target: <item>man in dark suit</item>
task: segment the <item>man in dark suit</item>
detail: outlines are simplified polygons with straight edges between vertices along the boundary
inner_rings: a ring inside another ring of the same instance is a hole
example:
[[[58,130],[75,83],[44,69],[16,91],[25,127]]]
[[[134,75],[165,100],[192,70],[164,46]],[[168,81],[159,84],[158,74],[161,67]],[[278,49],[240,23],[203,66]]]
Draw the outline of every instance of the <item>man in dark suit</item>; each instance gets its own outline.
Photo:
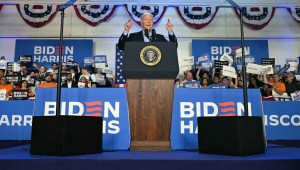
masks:
[[[124,25],[125,29],[123,33],[119,39],[118,46],[120,50],[124,50],[125,42],[168,42],[163,35],[159,34],[156,34],[155,30],[152,28],[154,23],[152,14],[148,13],[144,13],[141,18],[141,25],[143,28],[143,30],[139,32],[133,33],[131,33],[128,37],[129,31],[132,27],[132,24],[130,20]],[[177,39],[173,31],[172,32],[173,26],[169,19],[166,25],[166,28],[168,32],[170,42],[176,42],[177,45]]]
[[[73,80],[72,75],[71,73],[67,73],[66,76],[65,84],[64,82],[61,87],[66,88],[77,88],[78,87],[77,82]]]

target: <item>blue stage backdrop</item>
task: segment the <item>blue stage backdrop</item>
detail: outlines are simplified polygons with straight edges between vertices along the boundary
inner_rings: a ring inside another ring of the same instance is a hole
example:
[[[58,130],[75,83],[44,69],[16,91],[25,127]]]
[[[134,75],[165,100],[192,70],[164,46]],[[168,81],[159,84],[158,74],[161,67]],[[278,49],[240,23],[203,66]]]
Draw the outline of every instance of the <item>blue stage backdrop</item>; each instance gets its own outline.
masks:
[[[60,44],[59,40],[43,40],[21,39],[17,39],[15,46],[15,54],[14,61],[17,62],[20,56],[25,55],[32,55],[32,62],[35,62],[38,66],[43,65],[50,67],[53,62],[58,62],[59,58]],[[84,57],[93,57],[93,40],[79,39],[77,40],[64,40],[63,43],[62,58],[62,62],[75,61],[81,66],[84,64]]]
[[[126,96],[126,89],[102,88],[93,89],[93,88],[88,89],[74,88],[76,89],[63,88],[61,98],[61,115],[89,116],[97,116],[101,115],[103,118],[103,150],[124,150],[128,149],[130,144],[129,121],[128,108]],[[38,88],[37,91],[35,107],[35,115],[40,116],[48,116],[55,115],[56,109],[56,89],[46,89]]]
[[[130,143],[129,121],[128,108],[126,96],[126,89],[121,88],[119,89],[110,88],[88,89],[83,89],[77,88],[69,89],[62,89],[61,108],[61,114],[64,115],[87,116],[103,116],[103,150],[125,150],[129,149]],[[30,140],[31,138],[32,115],[41,116],[51,116],[55,115],[56,107],[56,89],[39,88],[37,91],[37,96],[34,106],[34,101],[1,101],[0,104],[1,108],[0,129],[0,140]],[[35,109],[35,113],[33,113],[34,107]]]
[[[0,101],[0,133],[0,140],[29,140],[31,139],[31,135],[32,117],[34,110],[34,101],[30,100],[16,100],[14,101]]]
[[[241,48],[241,44],[240,40],[192,40],[192,54],[194,57],[194,62],[195,62],[199,61],[200,65],[201,66],[205,68],[211,63],[211,66],[213,66],[213,61],[216,60],[222,60],[221,56],[225,53],[234,58],[236,51],[236,49]],[[248,62],[257,64],[261,64],[261,58],[269,58],[268,45],[268,41],[266,40],[245,40],[245,48],[249,51],[249,55],[246,55],[246,60],[247,64]],[[238,67],[238,65],[241,65],[241,62],[234,62],[233,65],[234,67]]]
[[[197,117],[204,116],[244,116],[243,93],[242,89],[197,89],[177,88],[174,93],[173,112],[172,116],[171,139],[171,145],[173,149],[198,149],[198,138]],[[248,89],[249,101],[249,105],[248,103],[249,111],[249,115],[258,116],[262,116],[262,108],[260,92],[258,89]]]
[[[295,101],[277,102],[265,101],[267,102],[263,102],[263,108],[265,116],[265,123],[267,139],[270,140],[279,140],[277,139],[286,140],[300,140],[300,103]]]
[[[173,150],[180,149],[198,149],[197,136],[197,116],[217,116],[244,115],[243,108],[242,89],[193,89],[181,88],[175,89],[174,98],[172,119],[171,138],[171,142]],[[103,135],[104,150],[123,150],[129,148],[130,135],[129,130],[128,108],[125,89],[112,89],[63,89],[62,94],[62,114],[83,116],[94,115],[96,116],[100,114],[104,117],[104,126]],[[34,107],[34,101],[0,101],[0,140],[31,140],[31,132],[32,116],[35,108],[35,115],[55,115],[55,96],[56,92],[55,89],[38,89],[38,93],[43,93]],[[299,102],[285,101],[280,102],[272,101],[262,102],[263,106],[264,118],[267,140],[300,140],[300,107]],[[258,116],[262,115],[260,95],[258,90],[248,90],[250,115]]]

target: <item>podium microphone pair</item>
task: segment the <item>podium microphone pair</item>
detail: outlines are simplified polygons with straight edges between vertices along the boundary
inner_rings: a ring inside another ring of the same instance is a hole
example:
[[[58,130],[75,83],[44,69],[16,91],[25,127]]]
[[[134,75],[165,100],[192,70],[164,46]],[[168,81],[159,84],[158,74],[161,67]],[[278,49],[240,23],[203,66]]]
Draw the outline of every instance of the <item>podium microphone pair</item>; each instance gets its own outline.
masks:
[[[155,42],[156,40],[156,33],[155,29],[152,29],[152,32],[150,33],[152,33],[150,37],[149,34],[149,30],[147,29],[145,29],[145,35],[150,41],[151,42]]]

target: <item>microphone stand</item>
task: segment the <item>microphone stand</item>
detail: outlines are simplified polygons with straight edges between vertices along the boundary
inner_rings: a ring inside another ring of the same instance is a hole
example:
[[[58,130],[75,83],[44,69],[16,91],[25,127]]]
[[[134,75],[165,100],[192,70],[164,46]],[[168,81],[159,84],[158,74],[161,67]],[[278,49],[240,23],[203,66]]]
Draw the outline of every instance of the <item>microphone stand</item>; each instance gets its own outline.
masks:
[[[61,12],[61,19],[60,36],[60,44],[59,49],[60,47],[59,54],[59,59],[58,66],[59,64],[58,70],[57,87],[56,104],[56,116],[60,116],[61,100],[61,80],[62,64],[62,57],[63,41],[63,32],[64,20],[65,12],[64,14],[64,9],[62,9]]]
[[[245,59],[244,42],[244,37],[243,20],[243,14],[246,12],[243,9],[232,0],[225,0],[229,3],[240,12],[240,21],[241,39],[242,57],[242,66],[243,84],[243,90],[244,106],[244,110],[245,116],[249,116],[248,111],[248,97],[247,88],[246,71]]]
[[[61,11],[61,17],[60,34],[60,43],[59,48],[60,48],[59,52],[58,71],[57,86],[56,103],[56,116],[60,116],[61,100],[61,80],[62,64],[62,60],[63,42],[63,34],[64,20],[65,12],[64,14],[65,9],[72,5],[77,1],[75,0],[69,0],[68,2],[64,4],[60,7],[59,11]]]

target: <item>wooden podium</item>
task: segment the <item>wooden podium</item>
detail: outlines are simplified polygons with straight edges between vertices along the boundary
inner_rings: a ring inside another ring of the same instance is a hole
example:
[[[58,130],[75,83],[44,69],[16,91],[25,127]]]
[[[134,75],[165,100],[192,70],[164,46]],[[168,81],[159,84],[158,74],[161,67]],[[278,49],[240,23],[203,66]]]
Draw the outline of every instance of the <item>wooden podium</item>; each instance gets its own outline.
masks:
[[[125,55],[123,64],[123,73],[127,83],[127,95],[129,107],[130,126],[131,138],[130,151],[166,151],[171,150],[170,141],[170,135],[172,112],[174,87],[175,79],[179,71],[176,44],[168,42],[151,42],[147,43],[141,42],[129,42],[125,44]],[[156,55],[154,61],[155,62],[161,56],[160,60],[156,65],[150,66],[153,62],[147,61],[147,51],[153,54],[153,49]]]

